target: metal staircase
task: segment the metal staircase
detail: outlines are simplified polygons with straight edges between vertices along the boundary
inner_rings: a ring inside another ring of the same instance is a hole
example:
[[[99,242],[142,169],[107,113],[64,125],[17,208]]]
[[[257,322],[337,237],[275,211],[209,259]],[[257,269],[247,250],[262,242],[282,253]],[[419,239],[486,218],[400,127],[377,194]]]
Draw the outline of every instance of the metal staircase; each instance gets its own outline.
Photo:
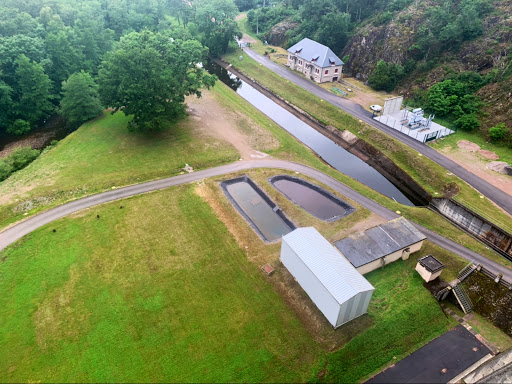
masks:
[[[453,286],[452,290],[453,290],[454,293],[456,298],[462,309],[466,314],[471,312],[473,307],[472,303],[468,295],[465,290],[460,284]]]
[[[457,277],[460,282],[464,281],[469,275],[474,272],[477,268],[473,263],[470,263],[466,266],[459,272]]]

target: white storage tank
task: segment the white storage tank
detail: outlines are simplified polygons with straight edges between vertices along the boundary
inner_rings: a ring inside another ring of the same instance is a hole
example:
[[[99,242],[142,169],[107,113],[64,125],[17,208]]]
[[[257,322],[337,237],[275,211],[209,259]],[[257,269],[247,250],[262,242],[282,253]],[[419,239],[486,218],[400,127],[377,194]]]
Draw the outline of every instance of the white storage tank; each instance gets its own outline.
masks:
[[[374,288],[351,264],[347,259],[343,256],[313,227],[299,228],[288,234],[283,236],[280,260],[324,315],[334,328],[336,328],[349,321],[366,313]]]

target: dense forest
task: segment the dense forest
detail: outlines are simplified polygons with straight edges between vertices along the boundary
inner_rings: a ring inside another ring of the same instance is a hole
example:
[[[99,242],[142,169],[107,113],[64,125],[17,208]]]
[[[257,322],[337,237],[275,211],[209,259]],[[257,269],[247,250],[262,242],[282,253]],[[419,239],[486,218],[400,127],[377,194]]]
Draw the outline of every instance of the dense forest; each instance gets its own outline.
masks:
[[[346,63],[345,72],[367,83],[377,90],[393,91],[403,94],[409,103],[420,106],[458,128],[469,131],[477,131],[490,140],[512,146],[511,124],[512,98],[512,2],[504,0],[333,0],[289,0],[264,6],[260,0],[252,2],[238,0],[237,4],[242,9],[252,6],[248,13],[248,24],[254,32],[259,31],[259,39],[287,48],[306,36],[331,47]]]
[[[197,65],[204,60],[207,54],[220,55],[226,51],[229,43],[240,33],[234,19],[239,10],[231,0],[199,0],[192,2],[177,0],[3,0],[0,6],[0,132],[21,135],[46,122],[52,115],[61,114],[69,124],[77,125],[100,114],[104,107],[121,108],[134,116],[132,127],[143,130],[161,128],[165,118],[173,117],[182,112],[184,97],[191,94],[200,95],[201,87],[213,85],[215,78],[204,73]]]

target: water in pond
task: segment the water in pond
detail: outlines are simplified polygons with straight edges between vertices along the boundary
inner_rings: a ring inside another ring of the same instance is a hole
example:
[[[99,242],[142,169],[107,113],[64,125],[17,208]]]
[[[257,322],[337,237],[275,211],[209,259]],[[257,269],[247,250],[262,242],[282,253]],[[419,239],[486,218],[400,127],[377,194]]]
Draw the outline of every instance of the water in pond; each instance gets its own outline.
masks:
[[[235,182],[229,181],[224,183],[223,187],[235,204],[235,206],[243,215],[260,233],[265,240],[270,241],[275,241],[293,230],[294,226],[286,222],[282,216],[282,212],[276,212],[254,187],[245,180],[240,180]]]
[[[209,61],[205,67],[210,73],[214,73],[224,82],[250,103],[318,154],[328,163],[336,169],[381,193],[403,204],[410,206],[415,206],[400,190],[375,169],[328,138],[277,104],[248,84],[213,62]]]
[[[271,184],[293,202],[301,207],[314,216],[322,220],[331,222],[339,219],[353,212],[354,208],[326,191],[301,179],[284,176],[277,176],[270,180]]]

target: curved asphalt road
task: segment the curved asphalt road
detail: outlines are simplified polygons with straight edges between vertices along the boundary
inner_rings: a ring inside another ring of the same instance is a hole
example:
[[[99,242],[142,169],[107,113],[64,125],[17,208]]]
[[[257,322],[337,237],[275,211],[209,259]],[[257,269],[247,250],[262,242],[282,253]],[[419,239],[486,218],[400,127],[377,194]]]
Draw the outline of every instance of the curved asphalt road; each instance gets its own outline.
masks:
[[[134,185],[117,189],[94,195],[70,202],[32,217],[0,233],[0,251],[27,234],[53,221],[80,210],[116,200],[178,185],[189,183],[206,178],[246,170],[260,168],[275,168],[298,172],[308,176],[332,188],[341,194],[353,200],[378,215],[388,220],[400,217],[396,213],[365,197],[344,184],[317,170],[301,164],[279,160],[254,160],[250,161],[243,161],[187,174]],[[425,228],[415,223],[417,228],[425,234],[430,241],[468,260],[483,265],[495,274],[502,273],[506,281],[512,282],[512,270],[511,270]]]
[[[246,48],[243,50],[253,59],[274,72],[324,100],[325,100],[357,118],[399,140],[448,170],[472,186],[489,199],[493,201],[507,212],[512,215],[512,196],[511,196],[478,177],[430,147],[382,123],[373,119],[371,113],[367,111],[360,105],[337,96],[312,82],[296,74],[250,49]]]

